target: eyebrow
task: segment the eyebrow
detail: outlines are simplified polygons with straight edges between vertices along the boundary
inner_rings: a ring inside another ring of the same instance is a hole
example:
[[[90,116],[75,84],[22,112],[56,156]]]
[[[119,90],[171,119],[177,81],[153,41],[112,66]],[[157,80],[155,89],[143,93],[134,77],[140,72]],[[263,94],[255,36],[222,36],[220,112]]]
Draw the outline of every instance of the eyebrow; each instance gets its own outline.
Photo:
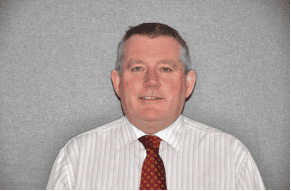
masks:
[[[157,63],[159,64],[169,64],[175,66],[177,66],[176,62],[173,60],[162,60]]]
[[[127,63],[127,65],[134,64],[144,64],[144,62],[140,60],[134,59],[130,59]]]
[[[162,60],[158,62],[158,66],[160,64],[167,64],[171,65],[176,68],[178,68],[177,62],[176,62],[173,60]],[[130,66],[132,64],[143,64],[146,62],[139,60],[135,59],[131,59],[125,64],[128,66]]]

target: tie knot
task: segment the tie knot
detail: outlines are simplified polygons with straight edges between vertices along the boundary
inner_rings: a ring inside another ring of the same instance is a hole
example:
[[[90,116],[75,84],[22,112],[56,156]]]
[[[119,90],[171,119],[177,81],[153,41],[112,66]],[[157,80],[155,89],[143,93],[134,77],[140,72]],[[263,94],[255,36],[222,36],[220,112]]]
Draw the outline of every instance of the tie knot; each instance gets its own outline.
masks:
[[[150,135],[146,135],[144,136],[139,138],[139,141],[144,145],[145,149],[150,149],[154,150],[159,149],[160,143],[163,140],[159,138],[160,137]]]

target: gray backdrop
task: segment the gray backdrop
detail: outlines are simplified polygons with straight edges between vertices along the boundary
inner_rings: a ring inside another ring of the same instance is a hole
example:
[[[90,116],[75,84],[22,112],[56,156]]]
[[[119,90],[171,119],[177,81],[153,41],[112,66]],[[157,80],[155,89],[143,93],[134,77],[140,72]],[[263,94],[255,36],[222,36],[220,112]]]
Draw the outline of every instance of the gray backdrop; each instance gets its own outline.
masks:
[[[0,2],[0,146],[0,189],[45,189],[53,163],[59,151],[67,141],[76,135],[119,118],[123,116],[119,102],[114,93],[110,77],[116,58],[117,44],[130,25],[135,25],[145,22],[159,22],[167,24],[178,30],[188,44],[194,69],[197,75],[197,83],[192,97],[186,104],[184,115],[198,121],[220,129],[235,136],[245,144],[253,156],[261,173],[266,189],[290,189],[289,150],[290,121],[289,76],[290,72],[289,57],[289,0],[216,0],[168,1],[164,0],[156,1],[149,0],[143,1],[124,0],[120,1],[66,0],[59,1],[49,0],[9,0]]]

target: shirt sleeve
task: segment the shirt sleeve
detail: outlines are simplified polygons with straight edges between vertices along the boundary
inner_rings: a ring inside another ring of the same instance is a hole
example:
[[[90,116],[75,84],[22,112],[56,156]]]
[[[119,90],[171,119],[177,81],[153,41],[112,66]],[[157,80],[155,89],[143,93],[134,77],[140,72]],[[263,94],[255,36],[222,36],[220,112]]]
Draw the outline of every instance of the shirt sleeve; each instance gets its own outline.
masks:
[[[236,189],[241,190],[265,190],[264,184],[262,180],[261,176],[257,167],[251,155],[248,150],[244,149],[246,150],[243,149],[243,156],[240,163],[238,170],[236,174]]]
[[[54,163],[51,173],[46,189],[49,190],[68,190],[72,189],[72,182],[73,172],[71,166],[71,164],[69,158],[66,154],[66,151],[64,147],[63,149],[61,149]]]

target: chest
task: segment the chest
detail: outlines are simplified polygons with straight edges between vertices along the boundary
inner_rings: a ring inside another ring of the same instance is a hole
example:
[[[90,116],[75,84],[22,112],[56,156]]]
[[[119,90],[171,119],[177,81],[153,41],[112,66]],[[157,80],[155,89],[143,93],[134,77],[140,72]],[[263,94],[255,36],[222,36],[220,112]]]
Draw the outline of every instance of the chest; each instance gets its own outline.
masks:
[[[226,148],[222,149],[218,147],[200,144],[201,145],[183,147],[177,151],[172,147],[163,142],[162,141],[159,154],[163,160],[166,172],[167,189],[229,189],[234,188],[235,176],[235,168],[231,152]],[[97,150],[94,152],[85,154],[79,158],[79,164],[87,162],[86,174],[83,165],[77,165],[75,172],[75,189],[139,189],[142,165],[146,156],[146,152],[143,146],[137,142],[136,144],[132,144],[123,148],[114,148],[101,150]]]

